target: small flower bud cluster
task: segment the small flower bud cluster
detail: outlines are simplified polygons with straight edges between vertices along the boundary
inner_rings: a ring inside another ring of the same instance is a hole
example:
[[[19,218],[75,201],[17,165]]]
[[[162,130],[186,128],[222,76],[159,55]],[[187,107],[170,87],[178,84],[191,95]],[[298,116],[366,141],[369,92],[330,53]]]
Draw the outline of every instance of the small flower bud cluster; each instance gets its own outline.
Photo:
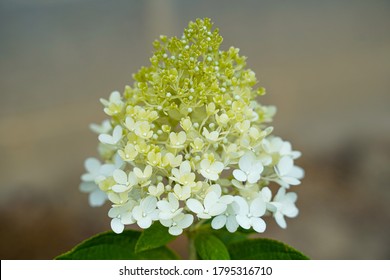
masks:
[[[246,68],[245,57],[239,55],[239,50],[232,47],[226,51],[219,50],[222,39],[217,29],[212,30],[212,22],[208,18],[191,22],[181,38],[161,36],[154,44],[155,50],[149,67],[143,67],[133,76],[135,84],[126,87],[123,93],[112,92],[108,100],[102,99],[104,111],[110,118],[99,125],[91,125],[92,129],[99,134],[99,152],[102,162],[94,158],[87,159],[85,165],[87,172],[82,177],[81,191],[88,192],[91,206],[102,206],[107,200],[112,206],[108,213],[113,231],[120,234],[126,225],[135,224],[144,229],[156,222],[162,223],[172,235],[180,235],[185,228],[208,219],[215,230],[225,227],[232,233],[240,227],[262,232],[267,228],[263,216],[272,215],[281,228],[286,228],[285,217],[295,217],[298,213],[295,203],[297,198],[295,193],[287,191],[291,185],[299,185],[304,170],[294,165],[294,160],[300,156],[299,152],[292,150],[290,143],[272,135],[272,127],[268,126],[275,112],[275,107],[261,105],[254,99],[265,92],[263,88],[253,89],[257,81],[254,72]],[[278,188],[276,195],[272,195],[271,188]]]

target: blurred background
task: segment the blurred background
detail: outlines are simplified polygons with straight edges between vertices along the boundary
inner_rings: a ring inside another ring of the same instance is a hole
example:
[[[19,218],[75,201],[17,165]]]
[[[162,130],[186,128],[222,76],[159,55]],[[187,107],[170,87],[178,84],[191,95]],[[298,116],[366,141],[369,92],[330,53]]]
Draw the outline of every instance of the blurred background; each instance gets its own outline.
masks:
[[[314,259],[390,259],[390,249],[390,4],[388,0],[312,1],[209,1],[171,0],[167,1],[39,0],[0,0],[0,259],[51,259],[93,234],[109,229],[108,207],[89,208],[86,194],[79,193],[78,187],[85,157],[96,156],[97,136],[87,128],[91,122],[98,123],[105,118],[99,98],[107,98],[112,90],[122,91],[127,84],[132,84],[131,75],[143,65],[148,65],[152,49],[152,41],[160,35],[180,36],[190,20],[200,17],[210,17],[224,38],[223,47],[236,46],[248,59],[248,66],[255,71],[261,85],[267,88],[268,94],[259,100],[262,104],[277,105],[278,111],[274,122],[275,134],[291,141],[294,148],[304,153],[297,163],[305,168],[306,174],[303,184],[293,189],[299,194],[300,217],[288,221],[288,230],[281,230],[270,219],[267,232],[263,236],[274,238],[292,245]],[[171,246],[181,249],[182,237]]]

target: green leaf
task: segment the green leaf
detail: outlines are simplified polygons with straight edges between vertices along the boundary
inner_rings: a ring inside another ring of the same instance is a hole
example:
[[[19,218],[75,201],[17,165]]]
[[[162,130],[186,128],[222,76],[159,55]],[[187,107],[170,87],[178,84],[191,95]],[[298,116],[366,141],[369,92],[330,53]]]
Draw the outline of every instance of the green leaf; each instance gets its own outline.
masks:
[[[213,230],[213,234],[225,244],[225,246],[229,246],[232,243],[240,241],[247,240],[248,236],[249,235],[238,231],[232,233],[224,229],[219,229],[221,230]]]
[[[242,260],[302,260],[309,258],[303,254],[295,249],[281,242],[269,239],[264,239],[260,238],[258,239],[251,239],[243,241],[233,243],[228,246],[231,259]]]
[[[196,234],[194,242],[197,253],[201,259],[206,260],[226,260],[230,259],[229,253],[224,243],[215,236],[210,233],[201,232],[203,233]]]
[[[171,250],[164,246],[150,250],[138,253],[135,252],[135,246],[141,234],[139,231],[127,230],[120,234],[118,234],[111,232],[102,233],[92,237],[84,241],[75,247],[70,251],[59,256],[55,259],[64,260],[117,260],[124,259],[128,260],[173,259],[177,259],[178,257]]]
[[[135,248],[135,252],[141,252],[147,250],[153,249],[165,245],[176,238],[177,237],[170,234],[169,235],[168,228],[163,226],[159,223],[155,221],[150,228],[144,230],[141,234],[136,244]]]

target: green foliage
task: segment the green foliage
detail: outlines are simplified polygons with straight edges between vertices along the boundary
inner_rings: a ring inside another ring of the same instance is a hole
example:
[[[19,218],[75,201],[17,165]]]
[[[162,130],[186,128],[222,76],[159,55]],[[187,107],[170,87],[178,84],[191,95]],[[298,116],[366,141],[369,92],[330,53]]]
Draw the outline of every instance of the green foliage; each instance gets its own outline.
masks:
[[[176,237],[170,235],[164,227],[156,222],[152,227],[142,232],[131,230],[124,231],[122,234],[116,234],[112,232],[106,232],[92,237],[84,241],[68,252],[57,257],[58,260],[118,260],[122,259],[131,260],[171,260],[178,259],[178,255],[165,245]],[[231,233],[223,229],[219,230],[214,230],[208,227],[202,227],[198,232],[194,231],[189,234],[190,241],[193,242],[196,255],[199,259],[206,260],[258,260],[262,259],[269,260],[304,260],[309,258],[295,249],[281,242],[269,239],[260,238],[252,239],[248,238],[248,233],[239,232]]]
[[[62,260],[121,260],[119,259],[136,260],[171,259],[177,259],[176,254],[165,246],[161,246],[153,249],[140,252],[135,252],[135,248],[138,240],[139,240],[141,233],[137,231],[128,230],[119,235],[112,232],[108,232],[96,235],[86,240],[78,245],[70,251],[59,256],[55,259]]]
[[[203,232],[195,235],[195,246],[197,253],[201,259],[206,260],[229,260],[230,258],[229,253],[227,248],[222,241],[215,236],[211,233]]]
[[[161,223],[153,223],[151,227],[143,231],[140,236],[136,244],[135,248],[135,252],[139,253],[148,250],[154,249],[165,245],[175,239],[178,236],[174,236],[168,233],[168,229],[160,224]]]
[[[258,239],[250,239],[233,243],[228,246],[229,251],[232,259],[251,260],[305,260],[309,258],[302,253],[291,247],[278,241],[273,240],[269,239],[260,238]]]

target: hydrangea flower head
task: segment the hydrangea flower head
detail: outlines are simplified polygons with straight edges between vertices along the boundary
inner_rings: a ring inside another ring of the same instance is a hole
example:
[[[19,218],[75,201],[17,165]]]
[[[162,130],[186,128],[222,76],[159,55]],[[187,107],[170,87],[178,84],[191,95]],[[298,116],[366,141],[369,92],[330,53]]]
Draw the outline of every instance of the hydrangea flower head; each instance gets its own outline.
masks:
[[[217,29],[213,29],[210,19],[191,21],[180,38],[162,36],[153,43],[154,49],[149,66],[141,68],[133,77],[134,83],[126,87],[122,93],[115,91],[107,99],[101,99],[107,119],[100,125],[91,125],[92,129],[98,133],[99,145],[98,149],[103,165],[96,159],[87,158],[86,165],[87,173],[82,176],[82,191],[90,193],[92,206],[99,206],[108,200],[111,206],[109,213],[112,229],[119,234],[124,230],[125,225],[137,223],[141,228],[148,228],[152,223],[159,222],[173,235],[178,235],[194,224],[208,220],[214,229],[225,227],[232,233],[240,227],[262,232],[267,228],[262,216],[273,216],[281,227],[287,226],[284,217],[295,217],[298,211],[295,205],[296,193],[285,193],[288,188],[299,184],[304,170],[294,165],[294,161],[301,153],[292,150],[290,143],[271,134],[273,129],[269,124],[275,112],[275,107],[261,105],[255,98],[265,93],[264,87],[256,87],[257,80],[254,72],[246,67],[246,57],[239,55],[239,49],[232,47],[226,50],[220,49],[222,38]],[[273,200],[270,188],[280,188]]]

